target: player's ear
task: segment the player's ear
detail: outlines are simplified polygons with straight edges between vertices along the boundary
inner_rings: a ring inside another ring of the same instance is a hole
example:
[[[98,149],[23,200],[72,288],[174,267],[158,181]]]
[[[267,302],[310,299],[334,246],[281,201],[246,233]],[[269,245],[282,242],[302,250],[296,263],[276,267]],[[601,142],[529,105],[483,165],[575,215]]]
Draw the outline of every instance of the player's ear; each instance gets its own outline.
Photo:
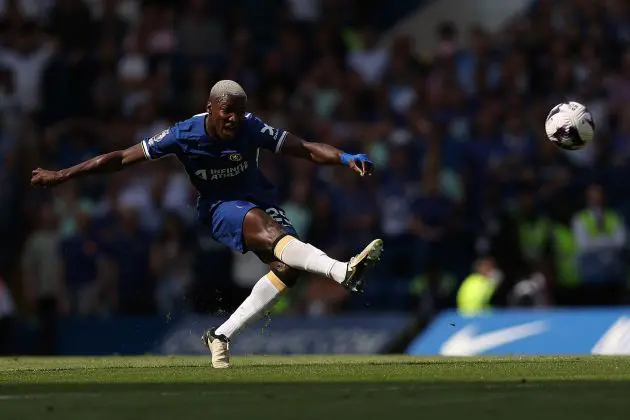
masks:
[[[210,114],[211,116],[211,103],[209,100],[206,105],[206,110],[209,116]]]

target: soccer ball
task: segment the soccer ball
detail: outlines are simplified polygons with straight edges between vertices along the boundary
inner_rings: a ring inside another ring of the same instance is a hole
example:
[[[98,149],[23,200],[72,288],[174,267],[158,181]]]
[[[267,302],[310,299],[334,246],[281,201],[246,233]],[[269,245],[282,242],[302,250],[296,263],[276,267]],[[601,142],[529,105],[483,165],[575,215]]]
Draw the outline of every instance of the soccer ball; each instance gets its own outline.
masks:
[[[566,102],[557,105],[550,111],[546,119],[545,128],[548,139],[561,148],[568,150],[577,150],[583,148],[594,136],[595,126],[592,115],[588,109],[583,105],[577,102]]]

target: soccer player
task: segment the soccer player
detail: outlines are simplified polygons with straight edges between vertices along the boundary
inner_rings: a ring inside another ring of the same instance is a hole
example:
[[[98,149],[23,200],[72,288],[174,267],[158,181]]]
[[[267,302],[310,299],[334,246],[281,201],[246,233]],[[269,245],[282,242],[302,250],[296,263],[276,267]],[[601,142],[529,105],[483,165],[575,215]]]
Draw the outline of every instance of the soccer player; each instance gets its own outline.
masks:
[[[254,115],[246,112],[247,96],[240,84],[230,80],[221,80],[211,88],[206,112],[175,124],[170,128],[127,149],[101,155],[69,168],[55,171],[38,168],[33,170],[31,182],[34,186],[50,187],[83,175],[116,172],[141,161],[154,160],[170,155],[177,156],[198,192],[197,210],[200,222],[209,225],[216,240],[241,253],[252,251],[264,262],[270,265],[270,271],[255,284],[250,294],[224,324],[207,331],[201,339],[211,352],[213,368],[229,368],[229,341],[243,328],[264,314],[287,288],[295,285],[301,270],[328,277],[354,292],[362,290],[365,271],[379,259],[383,245],[382,240],[376,239],[347,263],[334,260],[317,248],[301,241],[282,209],[276,205],[275,189],[258,168],[258,153],[260,148],[309,160],[321,164],[345,165],[362,176],[370,175],[373,164],[365,154],[350,155],[326,144],[305,141],[284,130],[272,127]]]

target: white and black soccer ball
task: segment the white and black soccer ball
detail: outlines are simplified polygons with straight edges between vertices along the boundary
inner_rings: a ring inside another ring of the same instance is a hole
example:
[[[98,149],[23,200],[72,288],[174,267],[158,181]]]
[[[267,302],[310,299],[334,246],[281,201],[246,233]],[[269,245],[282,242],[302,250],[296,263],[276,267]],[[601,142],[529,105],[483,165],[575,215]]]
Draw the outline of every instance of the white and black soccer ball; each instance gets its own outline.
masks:
[[[577,102],[566,102],[557,105],[550,111],[546,119],[545,128],[548,139],[561,148],[568,150],[577,150],[583,148],[594,138],[595,126],[592,115],[585,106]]]

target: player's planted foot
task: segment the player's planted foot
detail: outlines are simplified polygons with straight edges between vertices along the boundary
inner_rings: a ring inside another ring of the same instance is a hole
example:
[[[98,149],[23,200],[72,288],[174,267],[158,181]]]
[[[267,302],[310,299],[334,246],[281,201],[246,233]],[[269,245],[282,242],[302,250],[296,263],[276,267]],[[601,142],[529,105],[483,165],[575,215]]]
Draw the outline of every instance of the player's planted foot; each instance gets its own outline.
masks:
[[[229,347],[229,340],[223,335],[217,335],[214,328],[205,332],[202,337],[203,344],[210,350],[212,359],[212,366],[215,368],[226,368],[230,367],[229,358],[230,358]]]
[[[373,241],[358,254],[351,258],[347,266],[346,276],[342,285],[350,290],[354,292],[362,292],[364,284],[364,275],[367,268],[373,266],[378,261],[383,250],[383,242],[380,238]]]

